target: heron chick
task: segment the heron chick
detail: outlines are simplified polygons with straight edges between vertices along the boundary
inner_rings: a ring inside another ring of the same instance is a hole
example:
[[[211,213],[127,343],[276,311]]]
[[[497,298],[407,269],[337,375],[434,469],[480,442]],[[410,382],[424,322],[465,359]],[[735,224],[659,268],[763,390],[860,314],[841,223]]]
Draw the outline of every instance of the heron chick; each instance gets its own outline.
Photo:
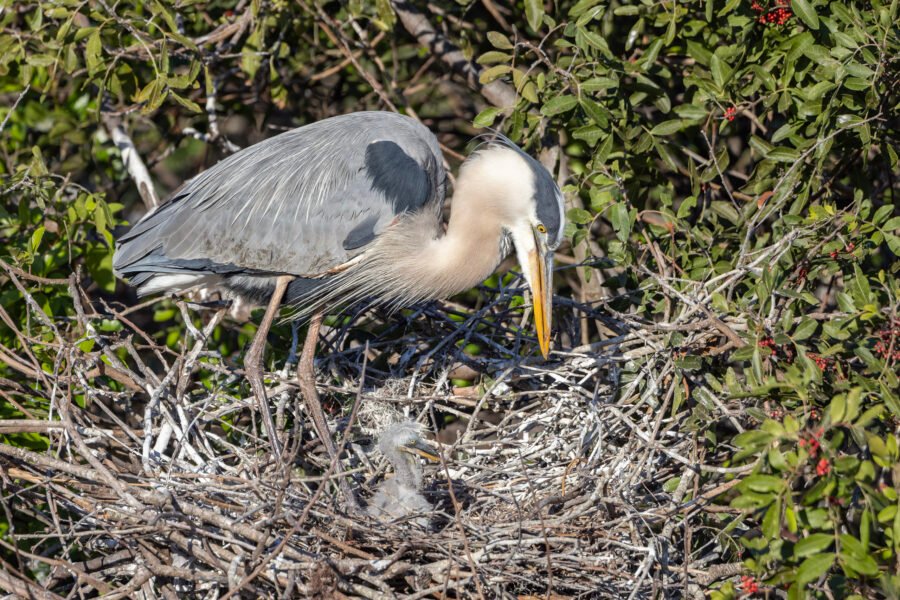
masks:
[[[430,519],[423,515],[434,510],[431,504],[421,493],[423,482],[423,473],[419,457],[436,462],[440,460],[433,449],[422,440],[422,426],[412,420],[391,424],[379,435],[378,448],[394,468],[394,477],[381,482],[367,509],[369,515],[383,521],[392,521],[419,514],[412,522],[423,528],[427,527]]]

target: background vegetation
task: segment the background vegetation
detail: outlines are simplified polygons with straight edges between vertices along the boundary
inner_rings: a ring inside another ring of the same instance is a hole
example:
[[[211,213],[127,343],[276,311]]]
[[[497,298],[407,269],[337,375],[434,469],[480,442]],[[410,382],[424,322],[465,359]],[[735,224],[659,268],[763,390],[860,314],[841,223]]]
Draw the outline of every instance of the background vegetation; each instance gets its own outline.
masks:
[[[168,300],[118,318],[106,309],[135,303],[135,297],[111,275],[111,251],[116,233],[145,209],[113,134],[119,130],[131,138],[162,196],[219,158],[281,130],[349,111],[380,108],[414,114],[438,134],[450,163],[456,165],[479,127],[493,126],[524,146],[557,172],[567,194],[569,224],[558,275],[559,312],[575,305],[600,309],[608,321],[583,315],[562,326],[555,347],[602,358],[610,340],[629,332],[651,332],[661,343],[622,365],[607,403],[638,404],[695,441],[694,467],[682,465],[657,491],[690,502],[702,487],[721,491],[705,498],[696,535],[718,549],[697,580],[718,599],[766,593],[780,597],[898,597],[900,593],[900,384],[900,316],[898,310],[900,91],[899,3],[818,0],[582,1],[360,2],[50,0],[27,2],[0,2],[0,353],[0,416],[13,424],[0,429],[3,444],[44,452],[59,434],[23,421],[54,421],[53,380],[79,365],[71,348],[99,359],[99,341],[139,329],[174,356],[186,341],[182,313]],[[82,559],[91,552],[17,536],[46,526],[16,502],[4,502],[1,556],[10,570],[46,582],[46,563],[20,554]],[[227,320],[212,333],[222,359],[237,364],[253,325]],[[247,395],[241,380],[204,374],[205,381]],[[8,472],[12,458],[1,459],[4,494],[23,484]],[[454,299],[461,310],[475,308],[490,290]],[[476,348],[461,343],[457,358],[477,366]],[[113,375],[97,372],[115,392],[129,389]],[[687,583],[654,593],[676,596],[689,593]],[[282,349],[290,337],[283,327],[271,339]],[[86,323],[77,318],[81,301],[94,311]],[[92,401],[83,391],[69,400],[84,406]],[[741,565],[715,576],[716,563]],[[690,535],[677,540],[690,555]],[[648,570],[667,569],[661,557]]]

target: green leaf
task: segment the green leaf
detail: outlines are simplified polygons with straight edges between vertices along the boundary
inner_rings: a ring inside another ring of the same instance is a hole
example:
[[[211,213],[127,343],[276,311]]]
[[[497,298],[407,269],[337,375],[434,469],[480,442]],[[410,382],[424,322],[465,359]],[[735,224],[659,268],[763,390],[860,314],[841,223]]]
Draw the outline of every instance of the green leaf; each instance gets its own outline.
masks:
[[[716,54],[712,54],[710,61],[710,67],[714,82],[721,88],[724,86],[728,73],[728,68],[724,61]]]
[[[529,80],[525,82],[520,91],[521,95],[527,100],[532,103],[537,103],[539,99],[538,98],[537,89],[535,83],[529,79]]]
[[[501,50],[511,50],[515,47],[504,34],[496,31],[489,31],[487,34],[487,38],[490,44],[494,47]]]
[[[525,0],[525,6],[526,18],[529,25],[535,32],[539,31],[543,18],[545,12],[543,0]]]
[[[702,120],[708,116],[709,112],[706,107],[693,104],[684,104],[673,108],[676,114],[684,119],[695,121]]]
[[[797,585],[804,586],[818,579],[830,569],[835,559],[835,553],[828,553],[824,554],[817,554],[806,559],[800,566],[797,571],[796,580]]]
[[[612,53],[605,39],[600,34],[585,28],[580,28],[579,33],[580,37],[590,46],[600,51],[605,56],[612,57]]]
[[[737,225],[741,222],[741,218],[740,214],[731,202],[727,201],[714,201],[709,205],[713,212],[731,222],[732,224]]]
[[[575,96],[569,95],[564,95],[553,98],[541,107],[541,113],[547,116],[553,116],[570,111],[578,105],[578,100]]]
[[[26,57],[26,64],[38,67],[46,67],[55,64],[56,60],[54,56],[43,54],[45,55],[30,55]]]
[[[483,86],[499,78],[513,70],[512,66],[505,64],[496,65],[483,71],[482,72],[479,77],[479,81]]]
[[[495,51],[488,51],[481,55],[476,61],[478,64],[485,65],[503,63],[509,63],[513,56],[505,52]]]
[[[761,528],[763,535],[770,539],[775,539],[778,535],[780,531],[781,519],[781,503],[780,498],[769,507],[764,516],[761,526]]]
[[[678,219],[682,219],[686,218],[690,214],[692,210],[697,204],[697,198],[694,196],[689,196],[682,201],[678,208],[677,215],[676,215]]]
[[[797,542],[794,547],[794,556],[799,559],[818,553],[828,548],[834,541],[834,536],[823,533],[815,533]]]
[[[748,477],[743,480],[741,484],[741,489],[749,489],[758,492],[774,492],[781,491],[785,485],[784,480],[776,476],[760,474],[756,474]]]
[[[888,204],[878,208],[872,218],[873,223],[878,224],[882,222],[887,220],[894,210],[894,205]]]
[[[100,35],[100,29],[97,27],[89,37],[85,49],[85,59],[89,73],[93,74],[99,70],[102,62],[101,58],[102,48],[102,43]]]
[[[604,135],[604,131],[600,128],[594,125],[586,125],[588,126],[581,127],[573,131],[572,134],[573,138],[585,141],[592,146],[596,144]]]
[[[819,28],[819,21],[816,12],[806,0],[791,0],[791,5],[793,10],[799,17],[803,21],[806,26],[815,31]]]
[[[99,244],[89,249],[86,255],[86,265],[91,276],[100,288],[107,292],[113,292],[116,286],[116,282],[112,267],[112,252]]]
[[[589,211],[581,208],[571,208],[567,213],[567,220],[576,224],[586,224],[592,221],[593,217]]]
[[[601,104],[590,99],[582,97],[580,100],[580,106],[596,125],[604,129],[608,127],[610,114]]]
[[[836,424],[841,422],[844,418],[846,410],[846,397],[841,393],[833,398],[830,404],[829,410],[831,422]]]
[[[796,341],[804,340],[808,338],[816,331],[818,324],[814,319],[804,317],[794,331],[791,337]]]
[[[629,210],[624,202],[619,202],[610,206],[610,220],[619,240],[625,243],[630,235],[632,226],[632,222]]]
[[[598,149],[594,157],[597,164],[601,164],[605,163],[612,149],[613,141],[613,135],[609,134]]]
[[[778,162],[794,162],[799,159],[800,155],[796,150],[784,147],[779,147],[770,151],[767,156],[768,159]]]
[[[660,123],[652,128],[650,132],[652,135],[665,136],[673,134],[684,128],[684,122],[678,118]]]
[[[501,113],[503,109],[496,107],[488,107],[479,113],[475,118],[473,122],[474,126],[479,128],[490,127],[496,119],[497,115]]]
[[[186,108],[192,112],[197,113],[201,113],[202,111],[201,107],[196,103],[187,98],[181,96],[173,92],[170,92],[169,96],[173,99],[179,104]]]
[[[583,92],[594,93],[592,92],[602,91],[618,87],[619,84],[617,80],[610,77],[604,77],[594,77],[581,82],[580,88]]]
[[[842,564],[863,575],[874,576],[879,574],[878,564],[871,556],[867,554],[860,556],[853,553],[846,553],[842,551],[839,558]]]
[[[40,246],[43,237],[45,232],[45,226],[39,226],[32,234],[30,241],[31,254],[33,254],[37,251]]]

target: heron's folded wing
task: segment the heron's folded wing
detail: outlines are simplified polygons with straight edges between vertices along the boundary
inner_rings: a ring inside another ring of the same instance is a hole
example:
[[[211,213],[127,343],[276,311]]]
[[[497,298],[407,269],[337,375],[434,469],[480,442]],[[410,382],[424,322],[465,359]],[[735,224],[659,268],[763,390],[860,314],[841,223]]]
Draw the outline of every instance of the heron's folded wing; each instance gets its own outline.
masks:
[[[399,214],[443,201],[445,176],[437,141],[427,128],[409,118],[392,113],[356,113],[319,122],[273,137],[233,155],[188,182],[171,200],[147,216],[119,241],[114,259],[114,270],[125,276],[146,272],[209,272],[226,273],[235,271],[305,275],[320,274],[343,264],[364,250]]]

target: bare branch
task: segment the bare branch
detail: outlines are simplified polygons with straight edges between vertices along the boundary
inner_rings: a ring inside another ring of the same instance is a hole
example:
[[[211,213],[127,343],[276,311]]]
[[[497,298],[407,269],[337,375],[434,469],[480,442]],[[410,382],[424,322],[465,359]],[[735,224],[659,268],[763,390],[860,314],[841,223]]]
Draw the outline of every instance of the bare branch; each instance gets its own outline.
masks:
[[[435,30],[426,17],[407,0],[393,0],[392,5],[405,28],[419,43],[437,56],[456,73],[464,78],[467,84],[473,89],[480,92],[491,104],[502,108],[514,106],[519,99],[514,87],[498,79],[483,86],[478,79],[482,68],[467,59],[459,48]]]
[[[143,201],[148,210],[152,210],[159,206],[160,202],[148,170],[140,156],[131,138],[122,127],[121,121],[110,115],[104,114],[102,118],[105,126],[115,145],[121,154],[123,162],[130,176],[134,182]]]

